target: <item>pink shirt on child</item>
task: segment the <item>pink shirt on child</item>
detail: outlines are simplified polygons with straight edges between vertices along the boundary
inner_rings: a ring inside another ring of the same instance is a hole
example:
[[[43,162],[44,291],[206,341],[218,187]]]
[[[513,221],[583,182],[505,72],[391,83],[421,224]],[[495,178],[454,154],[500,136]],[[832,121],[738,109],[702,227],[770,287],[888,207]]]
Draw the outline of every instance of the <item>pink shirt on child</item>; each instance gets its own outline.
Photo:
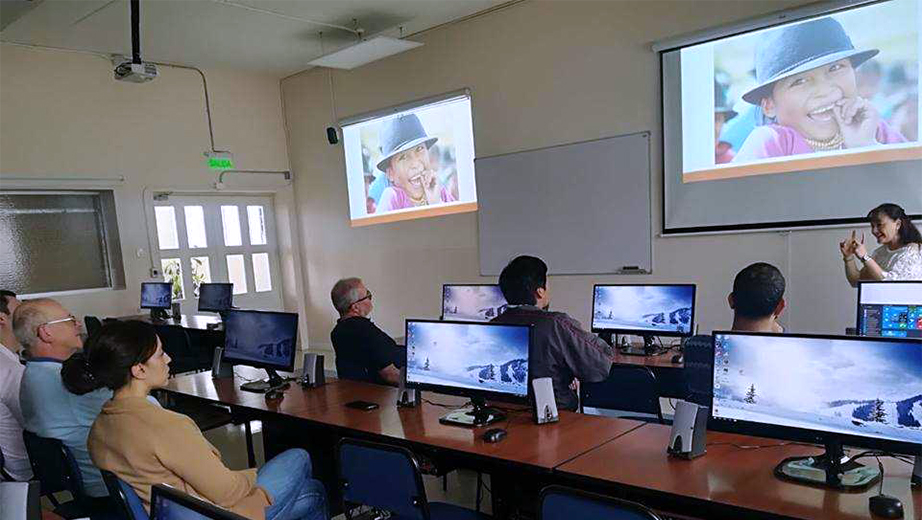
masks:
[[[394,186],[390,186],[383,191],[375,213],[380,213],[400,209],[410,208],[414,206],[412,201],[406,191],[401,188]],[[440,194],[441,202],[454,202],[455,198],[452,195],[445,187],[440,187]]]
[[[748,136],[733,160],[734,163],[746,162],[761,159],[811,153],[815,152],[798,131],[790,127],[774,124],[756,127]],[[907,142],[904,136],[881,120],[877,128],[876,137],[881,144],[889,144]]]

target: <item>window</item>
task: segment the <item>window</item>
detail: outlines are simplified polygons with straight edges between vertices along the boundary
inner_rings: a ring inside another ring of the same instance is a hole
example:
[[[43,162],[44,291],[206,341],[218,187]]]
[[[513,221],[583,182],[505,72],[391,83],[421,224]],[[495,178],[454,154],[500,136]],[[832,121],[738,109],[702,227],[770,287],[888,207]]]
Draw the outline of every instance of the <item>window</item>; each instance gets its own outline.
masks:
[[[8,190],[0,193],[0,287],[26,295],[44,294],[80,290],[124,287],[124,275],[112,191],[60,191]]]
[[[152,242],[158,246],[159,262],[164,280],[173,283],[173,300],[184,301],[184,312],[194,314],[196,302],[201,284],[208,282],[233,282],[234,306],[253,309],[276,310],[282,307],[279,281],[278,253],[274,232],[272,197],[266,196],[183,195],[159,193],[154,196],[153,207],[154,220],[150,230]]]

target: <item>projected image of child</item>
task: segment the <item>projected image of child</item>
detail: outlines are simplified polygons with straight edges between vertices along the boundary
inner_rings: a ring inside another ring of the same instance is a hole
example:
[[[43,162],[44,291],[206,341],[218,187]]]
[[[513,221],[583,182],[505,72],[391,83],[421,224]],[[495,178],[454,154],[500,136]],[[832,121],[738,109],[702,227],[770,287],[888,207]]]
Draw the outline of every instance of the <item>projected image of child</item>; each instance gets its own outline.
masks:
[[[851,149],[906,142],[903,135],[884,121],[878,108],[869,100],[860,95],[856,72],[859,66],[879,53],[878,49],[856,49],[842,25],[831,16],[802,23],[779,28],[765,34],[756,45],[755,64],[756,86],[742,95],[743,100],[762,109],[763,123],[750,133],[734,158],[734,163],[770,158],[829,151]]]
[[[436,169],[432,165],[430,150],[437,142],[438,138],[427,134],[418,117],[414,114],[406,114],[386,121],[380,126],[379,139],[384,157],[377,163],[377,168],[386,175],[386,179],[390,185],[385,188],[375,209],[376,213],[454,201],[457,200],[449,190],[439,182]]]

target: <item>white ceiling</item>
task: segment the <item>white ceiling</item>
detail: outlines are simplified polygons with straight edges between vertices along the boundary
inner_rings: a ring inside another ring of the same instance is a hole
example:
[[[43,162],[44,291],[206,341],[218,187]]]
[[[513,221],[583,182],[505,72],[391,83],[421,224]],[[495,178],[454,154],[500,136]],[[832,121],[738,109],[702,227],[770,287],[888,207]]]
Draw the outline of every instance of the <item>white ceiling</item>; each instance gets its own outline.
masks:
[[[357,36],[347,31],[310,22],[352,27],[354,18],[368,37],[379,33],[391,36],[400,36],[399,26],[408,35],[503,4],[508,0],[140,0],[141,51],[143,60],[170,62],[209,68],[232,68],[269,73],[281,77],[309,68],[307,63],[319,56],[357,41]],[[43,0],[28,2],[32,9],[20,9],[25,0],[1,0],[0,7],[6,25],[0,33],[2,41],[131,55],[129,0]],[[254,11],[245,7],[271,11],[277,14]],[[322,30],[323,34],[323,53],[319,34]]]

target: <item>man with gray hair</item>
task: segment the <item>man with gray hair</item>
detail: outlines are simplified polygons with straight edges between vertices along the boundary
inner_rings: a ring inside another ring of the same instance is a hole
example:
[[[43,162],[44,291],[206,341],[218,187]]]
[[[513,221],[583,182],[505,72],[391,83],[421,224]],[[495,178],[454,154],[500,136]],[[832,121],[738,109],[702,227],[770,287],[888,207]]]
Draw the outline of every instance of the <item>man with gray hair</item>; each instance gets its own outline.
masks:
[[[398,385],[400,378],[399,366],[403,365],[401,359],[405,359],[393,339],[378,327],[367,317],[373,309],[372,296],[360,278],[345,278],[338,281],[331,290],[331,300],[340,317],[331,333],[331,339],[336,356],[337,374],[339,378],[364,381],[379,384]]]
[[[61,376],[62,363],[75,352],[83,348],[82,331],[79,321],[57,301],[45,298],[23,302],[16,310],[13,316],[14,332],[27,353],[27,361],[20,388],[20,400],[24,429],[43,437],[59,439],[71,450],[79,467],[86,492],[90,497],[107,497],[108,493],[98,468],[93,465],[87,449],[87,439],[90,428],[98,415],[104,403],[112,397],[112,390],[101,389],[79,396],[71,393],[64,388]]]

